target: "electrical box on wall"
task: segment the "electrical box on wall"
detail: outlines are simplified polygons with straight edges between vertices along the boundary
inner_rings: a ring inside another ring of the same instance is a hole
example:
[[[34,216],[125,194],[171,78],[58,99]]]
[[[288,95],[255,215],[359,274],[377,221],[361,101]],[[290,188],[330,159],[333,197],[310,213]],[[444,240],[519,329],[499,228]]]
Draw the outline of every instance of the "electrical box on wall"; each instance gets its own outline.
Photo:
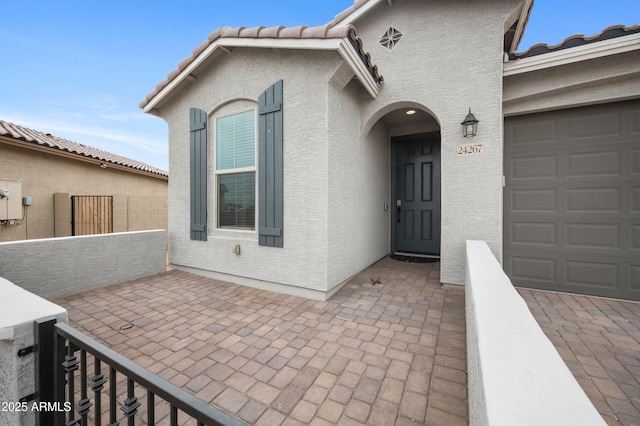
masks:
[[[5,180],[0,180],[0,220],[20,220],[22,217],[22,196],[21,183],[17,181]]]

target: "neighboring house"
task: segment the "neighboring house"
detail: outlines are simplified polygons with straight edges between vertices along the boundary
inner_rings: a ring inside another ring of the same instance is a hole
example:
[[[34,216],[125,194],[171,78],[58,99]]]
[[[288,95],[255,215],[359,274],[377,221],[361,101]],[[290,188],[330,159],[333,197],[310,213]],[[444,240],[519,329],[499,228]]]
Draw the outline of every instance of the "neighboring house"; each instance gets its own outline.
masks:
[[[76,235],[167,228],[168,173],[158,168],[130,159],[11,123],[0,120],[0,242],[29,239],[57,237]],[[2,197],[2,189],[10,191],[8,196]]]
[[[517,285],[640,299],[640,67],[640,27],[614,28],[592,38],[574,37],[555,47],[538,46],[522,54],[515,53],[533,5],[533,0],[465,1],[359,0],[323,27],[220,28],[209,35],[140,105],[144,111],[161,117],[168,123],[171,178],[169,193],[170,262],[179,268],[252,286],[321,299],[328,298],[348,279],[392,251],[439,256],[442,283],[462,285],[465,281],[465,239],[485,240]],[[477,136],[463,136],[462,121],[477,119]]]

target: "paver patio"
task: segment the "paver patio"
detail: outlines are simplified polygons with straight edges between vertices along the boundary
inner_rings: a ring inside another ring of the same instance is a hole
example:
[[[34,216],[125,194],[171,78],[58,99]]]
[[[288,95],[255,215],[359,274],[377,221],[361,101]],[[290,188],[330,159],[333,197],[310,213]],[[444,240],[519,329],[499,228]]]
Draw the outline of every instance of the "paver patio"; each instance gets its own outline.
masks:
[[[326,303],[238,286],[176,270],[54,301],[68,309],[71,324],[157,374],[249,424],[376,425],[459,425],[468,424],[464,308],[464,290],[440,286],[438,264],[407,264],[385,258],[355,277]],[[611,425],[640,425],[640,303],[518,288],[531,311],[601,415]],[[168,414],[167,406],[159,408],[156,419]],[[121,331],[120,326],[131,323],[134,327]]]
[[[534,316],[594,405],[609,425],[640,425],[640,303],[577,295],[524,289],[518,288],[520,293],[527,303]]]
[[[70,324],[164,378],[228,413],[250,424],[265,425],[406,425],[410,424],[463,425],[468,423],[464,294],[463,289],[440,286],[438,263],[422,264],[405,263],[385,258],[352,279],[328,301],[321,302],[248,288],[175,270],[165,273],[58,300],[58,304],[68,309]],[[129,322],[134,327],[124,330],[119,328]]]

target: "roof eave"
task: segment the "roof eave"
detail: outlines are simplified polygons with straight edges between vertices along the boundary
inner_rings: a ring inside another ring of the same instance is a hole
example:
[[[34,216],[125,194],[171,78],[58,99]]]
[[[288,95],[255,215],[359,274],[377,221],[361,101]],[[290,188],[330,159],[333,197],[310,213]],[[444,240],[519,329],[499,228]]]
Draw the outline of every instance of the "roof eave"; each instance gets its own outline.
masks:
[[[154,114],[154,110],[160,107],[179,86],[188,81],[193,81],[197,80],[192,74],[216,52],[221,51],[229,52],[228,48],[268,48],[314,50],[336,50],[351,67],[356,75],[370,95],[375,98],[378,92],[377,84],[364,65],[347,39],[343,38],[319,39],[320,38],[299,39],[289,38],[285,39],[279,38],[220,38],[211,44],[152,98],[142,108],[145,113]]]
[[[524,35],[525,30],[534,4],[534,0],[525,0],[523,4],[521,9],[520,14],[513,39],[511,45],[509,49],[509,53],[514,53],[517,49]]]
[[[50,147],[41,145],[40,144],[19,139],[15,139],[7,136],[0,135],[0,143],[25,149],[37,151],[51,155],[62,157],[77,161],[99,165],[107,164],[109,169],[110,168],[154,178],[161,180],[168,181],[168,175],[160,174],[123,165],[104,159],[95,158]]]
[[[348,39],[345,38],[341,40],[338,52],[350,66],[354,72],[357,78],[365,89],[374,100],[379,93],[380,86],[373,77]]]
[[[505,77],[573,63],[584,61],[597,58],[619,54],[635,50],[640,50],[640,33],[630,35],[578,46],[520,59],[510,60],[504,64],[503,73]]]

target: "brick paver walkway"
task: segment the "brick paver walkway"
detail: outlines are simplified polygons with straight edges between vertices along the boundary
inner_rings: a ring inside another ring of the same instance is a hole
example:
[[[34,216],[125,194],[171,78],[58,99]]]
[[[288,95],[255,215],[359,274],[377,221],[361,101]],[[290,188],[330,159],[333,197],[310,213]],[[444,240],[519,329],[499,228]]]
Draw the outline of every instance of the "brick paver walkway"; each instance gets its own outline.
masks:
[[[329,300],[322,302],[247,288],[174,270],[165,273],[55,301],[68,309],[71,324],[145,367],[228,413],[250,424],[265,425],[400,425],[417,424],[440,425],[463,425],[468,424],[464,295],[463,289],[442,287],[439,282],[439,264],[409,264],[385,258],[354,278]],[[119,329],[128,322],[135,326],[127,330]]]
[[[553,343],[561,356],[594,405],[609,425],[640,425],[640,303],[568,294],[522,289],[518,289],[545,333]]]

